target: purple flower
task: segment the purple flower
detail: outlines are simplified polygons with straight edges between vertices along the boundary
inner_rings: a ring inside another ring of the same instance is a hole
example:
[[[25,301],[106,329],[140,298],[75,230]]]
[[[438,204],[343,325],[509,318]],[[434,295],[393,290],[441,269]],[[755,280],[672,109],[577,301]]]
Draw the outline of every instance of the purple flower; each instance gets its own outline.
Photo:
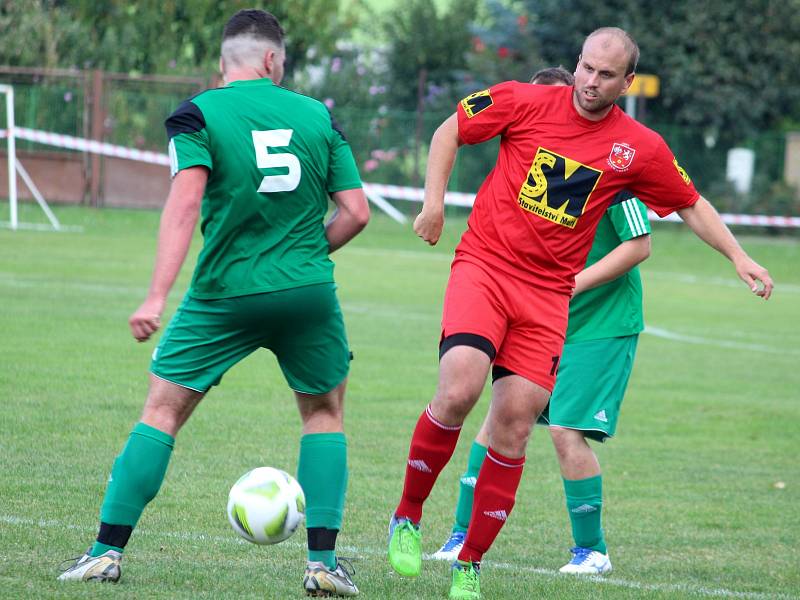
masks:
[[[325,98],[323,102],[328,109],[333,109],[335,102],[332,98]]]
[[[72,92],[69,92],[69,91],[64,94],[63,98],[65,102],[71,102],[73,98],[73,96]]]
[[[338,73],[341,69],[341,60],[339,57],[335,57],[331,62],[331,71],[334,73]]]
[[[371,158],[365,161],[363,167],[364,165],[364,170],[367,172],[371,172],[378,168],[379,164],[379,161]]]

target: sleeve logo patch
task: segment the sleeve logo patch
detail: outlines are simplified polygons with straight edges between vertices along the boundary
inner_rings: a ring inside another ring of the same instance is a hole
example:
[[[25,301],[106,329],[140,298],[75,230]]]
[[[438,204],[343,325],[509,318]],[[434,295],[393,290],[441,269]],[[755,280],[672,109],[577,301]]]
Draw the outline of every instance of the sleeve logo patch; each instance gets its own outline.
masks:
[[[673,163],[676,169],[686,185],[688,185],[691,183],[691,179],[685,170],[678,164],[677,159],[673,158]]]
[[[483,111],[487,109],[493,105],[493,100],[491,96],[490,91],[487,89],[472,94],[463,99],[460,103],[467,117],[471,118]]]

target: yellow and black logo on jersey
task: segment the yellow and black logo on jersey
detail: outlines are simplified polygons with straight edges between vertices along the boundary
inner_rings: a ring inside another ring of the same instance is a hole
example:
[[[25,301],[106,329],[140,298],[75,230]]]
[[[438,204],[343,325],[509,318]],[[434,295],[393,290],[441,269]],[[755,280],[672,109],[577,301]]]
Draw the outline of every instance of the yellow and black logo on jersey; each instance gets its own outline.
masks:
[[[522,209],[560,225],[574,229],[584,211],[590,197],[601,177],[602,171],[592,168],[539,146],[525,181],[520,190],[518,197],[518,204]]]
[[[472,94],[461,100],[461,105],[469,119],[490,107],[493,105],[493,100],[491,96],[490,91],[487,89]]]
[[[673,163],[679,174],[682,178],[685,184],[689,185],[691,183],[691,179],[687,173],[678,163],[676,158],[674,158]]]

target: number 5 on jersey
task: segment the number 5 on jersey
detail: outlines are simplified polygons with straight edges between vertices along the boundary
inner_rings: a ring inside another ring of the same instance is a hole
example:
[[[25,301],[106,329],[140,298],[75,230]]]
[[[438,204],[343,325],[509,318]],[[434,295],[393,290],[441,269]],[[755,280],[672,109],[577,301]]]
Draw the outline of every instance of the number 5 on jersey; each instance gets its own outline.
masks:
[[[280,130],[251,131],[255,150],[256,162],[258,169],[266,169],[283,168],[289,170],[284,174],[264,176],[257,191],[265,193],[286,192],[294,190],[299,184],[301,177],[301,166],[297,157],[290,153],[270,153],[268,148],[276,148],[285,147],[289,145],[293,133],[292,129],[278,129]]]

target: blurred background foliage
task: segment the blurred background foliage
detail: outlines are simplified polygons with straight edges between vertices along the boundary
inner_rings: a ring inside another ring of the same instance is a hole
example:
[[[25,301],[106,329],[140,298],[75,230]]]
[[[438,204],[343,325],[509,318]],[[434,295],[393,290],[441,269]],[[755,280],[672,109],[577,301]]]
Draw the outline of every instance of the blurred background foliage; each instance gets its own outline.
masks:
[[[366,180],[411,185],[421,184],[429,137],[462,96],[505,79],[527,80],[539,68],[560,64],[572,70],[585,36],[598,26],[615,25],[627,29],[643,50],[638,71],[660,76],[661,94],[648,102],[640,118],[663,135],[703,191],[718,198],[720,209],[754,210],[769,206],[782,213],[800,212],[795,192],[782,183],[785,132],[800,129],[800,85],[795,77],[800,59],[800,0],[724,0],[653,2],[635,0],[450,0],[283,0],[264,6],[280,19],[287,33],[288,70],[284,84],[325,101],[347,133]],[[70,70],[68,74],[0,73],[0,80],[14,83],[18,91],[18,124],[78,135],[87,134],[87,72],[94,69],[121,74],[104,81],[105,138],[116,143],[159,150],[164,146],[163,119],[181,99],[217,82],[220,30],[233,11],[254,5],[249,0],[0,0],[0,66]],[[474,192],[495,158],[496,143],[461,151],[451,187]],[[753,191],[739,198],[724,180],[727,149],[737,146],[751,147],[757,154]],[[148,80],[152,75],[171,76],[173,80]]]

